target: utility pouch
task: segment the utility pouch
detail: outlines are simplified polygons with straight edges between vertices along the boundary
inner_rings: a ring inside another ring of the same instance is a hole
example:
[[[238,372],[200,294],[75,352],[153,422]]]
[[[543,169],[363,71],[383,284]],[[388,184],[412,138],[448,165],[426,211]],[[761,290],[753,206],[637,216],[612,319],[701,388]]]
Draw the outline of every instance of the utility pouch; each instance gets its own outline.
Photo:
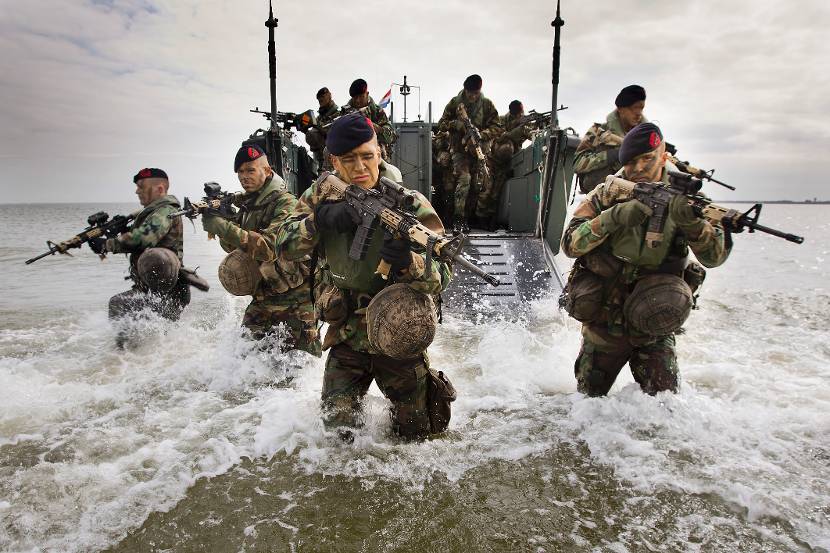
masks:
[[[594,322],[598,320],[602,312],[604,285],[603,279],[596,274],[580,266],[576,265],[573,270],[560,298],[560,304],[570,316],[581,322]]]
[[[331,326],[336,326],[341,324],[346,321],[349,313],[347,302],[342,291],[338,288],[330,284],[321,284],[319,287],[320,292],[315,301],[316,318],[321,321],[327,323]]]
[[[432,369],[428,369],[427,378],[427,404],[431,433],[437,433],[444,432],[448,427],[451,416],[451,403],[457,399],[457,394],[455,388],[443,372]]]
[[[208,282],[197,274],[195,269],[193,269],[182,266],[179,273],[179,279],[184,281],[187,285],[192,286],[203,292],[209,291],[210,287]]]
[[[689,285],[693,294],[695,294],[702,285],[706,276],[706,271],[704,267],[695,261],[690,261],[685,268],[682,275],[683,280]]]
[[[619,274],[623,267],[623,262],[619,259],[609,252],[601,248],[597,248],[580,257],[580,264],[593,273],[607,279],[615,277]]]

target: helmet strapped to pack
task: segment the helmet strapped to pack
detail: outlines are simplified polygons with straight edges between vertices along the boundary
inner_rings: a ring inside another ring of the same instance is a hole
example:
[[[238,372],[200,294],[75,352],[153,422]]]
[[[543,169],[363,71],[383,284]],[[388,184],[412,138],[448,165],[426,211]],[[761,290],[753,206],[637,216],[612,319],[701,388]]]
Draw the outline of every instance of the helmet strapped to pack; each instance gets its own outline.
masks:
[[[680,329],[690,314],[693,303],[692,292],[688,284],[680,277],[670,274],[659,273],[644,276],[638,280],[633,290],[626,300],[623,307],[623,313],[627,322],[633,329],[652,336],[663,336],[671,334]]]
[[[139,279],[150,291],[158,293],[166,293],[173,289],[178,279],[181,262],[175,252],[166,248],[156,247],[145,250],[138,258],[136,267]]]
[[[434,303],[430,296],[414,290],[406,284],[398,283],[386,287],[375,295],[367,306],[366,314],[369,344],[381,354],[397,359],[412,359],[421,354],[433,341],[437,325],[437,315]]]
[[[259,269],[259,264],[247,253],[239,249],[235,249],[226,256],[219,265],[218,272],[218,276],[221,283],[226,290],[233,295],[238,296],[244,296],[253,295],[262,279],[262,275]]]

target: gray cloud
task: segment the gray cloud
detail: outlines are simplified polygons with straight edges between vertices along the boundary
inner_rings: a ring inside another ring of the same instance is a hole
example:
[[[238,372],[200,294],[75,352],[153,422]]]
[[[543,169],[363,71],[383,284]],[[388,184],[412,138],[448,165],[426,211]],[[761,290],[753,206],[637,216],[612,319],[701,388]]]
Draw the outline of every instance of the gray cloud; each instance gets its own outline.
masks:
[[[268,104],[265,1],[223,2],[120,0],[83,2],[54,0],[46,7],[29,3],[4,3],[0,8],[0,184],[4,201],[108,201],[132,199],[131,175],[143,165],[163,166],[171,175],[177,195],[197,195],[206,179],[237,185],[230,165],[239,142],[264,122],[246,110]],[[821,0],[788,3],[746,0],[657,3],[640,0],[565,2],[560,100],[570,108],[560,115],[561,123],[581,133],[610,110],[617,90],[634,81],[648,88],[647,116],[659,122],[682,156],[703,167],[716,166],[721,177],[741,187],[737,194],[717,194],[722,198],[829,197],[814,171],[830,150],[830,58],[824,32],[830,22],[830,5]],[[430,98],[435,119],[468,73],[483,75],[486,93],[502,112],[514,97],[530,108],[549,110],[553,3],[507,3],[495,1],[385,2],[370,0],[353,5],[336,2],[276,2],[280,110],[298,111],[315,107],[314,93],[323,84],[332,89],[336,102],[346,102],[348,84],[358,75],[366,78],[376,99],[407,73],[410,83],[422,86],[422,115]],[[415,94],[409,98],[409,116],[418,113]],[[393,94],[398,119],[403,114],[399,96]]]

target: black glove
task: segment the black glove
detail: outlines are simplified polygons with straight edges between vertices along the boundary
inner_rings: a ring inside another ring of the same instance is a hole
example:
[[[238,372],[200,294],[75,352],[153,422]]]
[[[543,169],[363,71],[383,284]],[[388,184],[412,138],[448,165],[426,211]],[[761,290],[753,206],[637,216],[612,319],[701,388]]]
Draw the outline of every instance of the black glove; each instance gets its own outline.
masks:
[[[95,253],[100,255],[106,252],[106,246],[107,238],[103,236],[91,238],[88,242],[90,249]]]
[[[397,274],[404,269],[408,269],[412,262],[410,242],[403,239],[396,239],[386,237],[380,250],[380,254],[382,259],[391,265],[393,273]]]
[[[329,229],[334,230],[339,233],[345,233],[354,231],[360,222],[360,217],[357,211],[347,201],[340,201],[336,202],[328,202],[320,204],[315,211],[315,220],[316,224],[319,229]]]
[[[612,148],[606,151],[607,156],[607,160],[609,164],[619,164],[619,157],[620,147],[615,147],[617,148]]]

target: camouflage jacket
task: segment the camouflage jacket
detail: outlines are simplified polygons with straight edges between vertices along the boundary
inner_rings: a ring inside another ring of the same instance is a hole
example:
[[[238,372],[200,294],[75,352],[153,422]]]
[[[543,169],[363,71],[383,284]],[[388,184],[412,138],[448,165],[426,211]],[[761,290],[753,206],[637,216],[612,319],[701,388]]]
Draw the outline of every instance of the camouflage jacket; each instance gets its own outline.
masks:
[[[379,143],[386,146],[390,146],[397,140],[397,134],[393,128],[384,110],[370,97],[366,112],[367,117],[371,120],[374,125],[378,138]],[[343,109],[341,115],[344,115],[358,109],[354,107],[352,99]]]
[[[295,197],[286,190],[284,181],[276,173],[256,192],[240,195],[235,202],[239,209],[236,218],[225,222],[224,229],[219,235],[221,247],[228,252],[240,248],[250,253],[254,259],[261,262],[260,269],[264,276],[254,295],[254,300],[283,295],[290,304],[310,302],[310,292],[308,259],[286,263],[277,259],[271,247],[276,237],[279,227],[291,214],[297,201]]]
[[[326,106],[318,108],[318,125],[322,127],[331,123],[334,119],[340,115],[340,108],[336,103],[332,101]]]
[[[154,247],[163,247],[175,252],[181,261],[183,257],[183,227],[181,218],[169,219],[168,215],[180,209],[180,204],[176,197],[171,195],[166,195],[152,202],[141,211],[134,220],[129,230],[116,238],[107,240],[107,250],[113,253],[129,253],[131,266],[135,266],[138,258],[146,249]]]
[[[458,106],[463,103],[470,119],[474,126],[480,131],[483,141],[492,140],[500,135],[503,131],[498,113],[492,101],[482,95],[474,102],[467,102],[463,90],[448,102],[439,121],[439,131],[448,131],[450,135],[450,142],[452,150],[456,152],[464,151],[463,140],[466,136],[466,132],[457,128],[453,123],[459,121]]]
[[[340,199],[321,189],[319,178],[300,198],[290,218],[280,229],[275,248],[281,258],[295,260],[314,254],[320,269],[322,285],[337,288],[326,260],[326,244],[315,223],[315,210],[321,203]],[[368,341],[365,308],[373,294],[354,295],[350,290],[339,290],[346,299],[347,309],[345,320],[336,324],[330,323],[324,343],[324,348],[343,342],[357,351],[364,351],[375,353]],[[433,258],[428,272],[424,252],[413,249],[411,267],[396,281],[406,283],[414,289],[427,294],[437,294],[444,290],[451,280],[452,270],[448,263]],[[418,192],[415,206],[417,218],[434,231],[443,233],[443,227],[437,214],[427,199]],[[392,173],[380,174],[391,178]],[[345,251],[338,254],[345,255]]]
[[[582,139],[576,151],[574,162],[574,171],[579,178],[582,191],[586,193],[605,180],[606,176],[616,173],[622,166],[616,161],[608,162],[606,151],[615,148],[619,148],[626,133],[619,118],[618,112],[615,110],[607,115],[605,123],[594,123]],[[641,122],[646,123],[647,119],[643,117]]]
[[[504,129],[504,133],[499,137],[498,141],[508,140],[514,145],[514,152],[518,152],[525,141],[531,138],[531,127],[527,124],[520,124],[524,116],[520,115],[514,115],[509,112],[500,117],[500,126]]]
[[[624,332],[622,307],[626,297],[639,277],[654,272],[681,273],[687,262],[689,248],[693,252],[700,263],[706,267],[716,267],[724,263],[730,254],[731,246],[727,242],[724,230],[720,224],[714,225],[707,220],[699,236],[690,236],[677,226],[669,214],[664,231],[664,247],[656,253],[645,244],[645,224],[635,228],[622,228],[606,234],[602,228],[599,217],[600,213],[618,203],[605,192],[604,182],[590,192],[577,207],[563,235],[562,250],[568,257],[577,258],[575,270],[593,265],[586,256],[595,252],[611,261],[610,266],[618,266],[614,275],[606,278],[604,297],[610,332],[619,335]],[[620,244],[624,244],[627,251],[623,253]]]

